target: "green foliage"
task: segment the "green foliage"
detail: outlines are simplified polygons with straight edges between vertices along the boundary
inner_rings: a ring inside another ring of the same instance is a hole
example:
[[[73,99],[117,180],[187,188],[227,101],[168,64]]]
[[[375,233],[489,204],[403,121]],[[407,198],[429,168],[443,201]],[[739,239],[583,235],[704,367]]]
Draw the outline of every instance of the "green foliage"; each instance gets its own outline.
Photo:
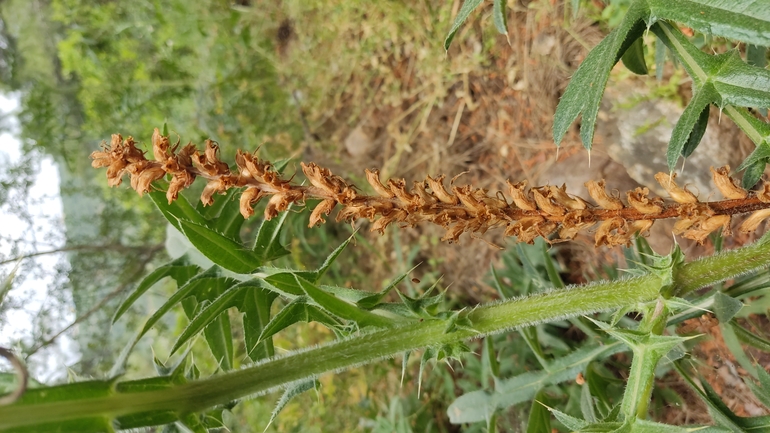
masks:
[[[614,30],[590,52],[573,76],[557,108],[554,119],[553,134],[557,145],[562,141],[574,121],[581,115],[580,136],[585,149],[591,150],[601,100],[612,68],[621,59],[627,68],[636,74],[647,74],[642,37],[650,29],[685,69],[693,80],[693,97],[673,130],[667,152],[667,162],[672,172],[680,156],[686,158],[695,150],[705,131],[710,105],[715,105],[737,123],[757,145],[757,151],[738,168],[747,172],[742,184],[748,188],[756,183],[770,158],[770,126],[752,115],[743,107],[750,107],[765,110],[770,106],[770,72],[764,68],[764,49],[758,48],[770,46],[770,9],[765,2],[690,0],[674,2],[662,0],[636,0],[623,3],[621,13],[613,14],[618,22],[609,21]],[[706,54],[683,36],[680,30],[668,21],[682,23],[708,36],[721,36],[750,44],[748,63],[736,51],[720,54]],[[481,5],[481,1],[465,1],[444,43],[447,49],[458,29],[474,9]],[[660,74],[664,53],[659,43],[656,58],[656,69]],[[496,18],[495,23],[499,30],[502,21]],[[613,10],[621,5],[616,4],[606,10]]]

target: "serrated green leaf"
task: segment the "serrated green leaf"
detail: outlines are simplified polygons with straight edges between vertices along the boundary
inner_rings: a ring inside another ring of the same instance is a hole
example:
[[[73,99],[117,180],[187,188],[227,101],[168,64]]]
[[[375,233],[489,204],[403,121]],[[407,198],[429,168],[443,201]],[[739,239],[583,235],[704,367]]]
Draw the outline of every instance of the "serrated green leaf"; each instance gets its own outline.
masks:
[[[482,0],[464,0],[463,4],[459,11],[457,16],[444,41],[444,48],[448,51],[450,45],[460,27],[467,19],[473,10],[477,8],[482,2]]]
[[[598,421],[598,418],[595,409],[594,397],[591,395],[590,387],[583,384],[581,388],[580,408],[584,419],[590,423],[594,423]]]
[[[550,412],[554,415],[557,420],[570,430],[575,431],[580,431],[589,425],[590,423],[584,420],[577,418],[571,416],[567,414],[552,408],[549,408]]]
[[[389,284],[384,289],[377,293],[369,295],[356,301],[356,305],[361,308],[368,310],[375,308],[388,294],[392,290],[410,273],[418,266],[416,266],[406,272],[401,274]]]
[[[311,271],[303,271],[281,270],[264,278],[265,282],[269,283],[269,289],[281,296],[288,299],[293,299],[298,296],[304,296],[304,292],[295,279],[295,275],[308,279],[312,278],[316,275]]]
[[[355,234],[354,234],[349,237],[329,254],[320,267],[309,276],[308,281],[315,283],[326,273],[333,263],[339,256],[354,238]]]
[[[743,306],[742,302],[730,296],[728,296],[720,292],[716,292],[714,295],[714,300],[713,311],[720,323],[728,323],[740,310]]]
[[[679,0],[675,2],[664,0],[644,0],[649,6],[650,17],[658,17],[681,23],[709,36],[721,36],[752,44],[766,46],[770,45],[770,4],[762,1],[725,0],[721,1],[709,0]]]
[[[207,223],[206,219],[191,205],[182,194],[176,200],[169,204],[164,191],[153,191],[148,193],[151,199],[155,204],[169,223],[182,233],[182,228],[178,221],[184,220],[203,225]]]
[[[667,151],[667,165],[672,172],[675,168],[678,160],[685,152],[685,145],[691,146],[690,153],[696,147],[700,140],[696,142],[694,138],[702,138],[702,133],[697,137],[699,131],[696,131],[696,126],[701,119],[704,111],[707,113],[709,104],[718,97],[712,85],[708,85],[699,89],[694,89],[694,93],[693,97],[674,127]],[[690,139],[692,135],[695,144],[692,144]]]
[[[766,141],[768,134],[766,124],[747,113],[742,107],[770,107],[770,71],[745,63],[736,52],[717,55],[710,55],[699,50],[683,35],[679,29],[664,22],[654,24],[651,29],[681,62],[693,80],[694,98],[684,112],[689,116],[678,123],[671,140],[667,158],[671,170],[679,156],[674,154],[676,148],[686,139],[685,135],[692,130],[688,125],[695,123],[695,114],[704,108],[707,101],[722,107],[726,107],[725,111],[752,140],[757,145]]]
[[[172,308],[178,304],[184,299],[190,297],[197,297],[204,293],[211,292],[212,288],[219,287],[227,288],[237,283],[237,280],[221,276],[217,267],[213,267],[194,277],[174,293],[147,321],[137,337],[137,339],[147,333],[154,325],[161,318]]]
[[[569,128],[579,115],[582,115],[580,134],[583,145],[586,149],[591,149],[599,107],[612,67],[620,60],[621,56],[635,40],[642,36],[646,28],[644,20],[650,17],[648,10],[643,2],[633,2],[620,25],[614,30],[591,51],[577,70],[570,81],[564,94],[559,103],[554,117],[553,132],[554,140],[558,147]]]
[[[507,19],[506,0],[494,0],[493,7],[493,21],[496,28],[500,34],[508,35],[507,26]]]
[[[240,212],[240,193],[242,192],[235,188],[230,188],[225,195],[216,198],[213,206],[206,207],[206,211],[201,214],[213,223],[209,226],[216,232],[221,233],[225,236],[236,241],[240,241],[240,231],[245,220]]]
[[[729,429],[734,432],[743,432],[744,430],[735,422],[737,417],[721,400],[706,381],[700,380],[700,387],[696,382],[682,367],[678,361],[672,364],[682,378],[687,382],[690,387],[708,407],[711,415],[718,424]]]
[[[634,421],[633,427],[631,431],[634,433],[683,433],[700,432],[702,429],[694,429],[690,427],[676,426],[668,424],[659,423],[652,421],[641,419],[639,419]]]
[[[262,340],[259,339],[264,329],[270,321],[270,313],[272,304],[279,295],[261,287],[262,282],[247,290],[243,298],[243,304],[238,308],[244,315],[243,319],[244,333],[244,338],[248,355],[251,360],[255,362],[259,360],[271,357],[275,355],[272,338],[266,337]]]
[[[548,370],[527,372],[512,378],[498,381],[495,391],[491,393],[479,390],[464,394],[457,398],[449,407],[447,411],[451,422],[455,424],[464,423],[480,422],[485,420],[498,409],[504,409],[515,404],[531,400],[539,389],[548,385],[555,384],[574,379],[578,372],[583,371],[588,363],[594,359],[603,358],[624,350],[623,344],[619,342],[613,342],[602,346],[585,346],[567,355],[552,361],[549,365]]]
[[[533,433],[552,432],[550,414],[548,407],[550,403],[547,395],[545,391],[541,389],[535,396],[531,406],[527,424],[527,433]]]
[[[184,285],[188,280],[201,271],[199,267],[189,263],[186,255],[180,257],[169,263],[158,268],[149,274],[141,281],[137,287],[120,305],[113,316],[112,323],[114,324],[133,304],[142,295],[159,281],[166,277],[170,277],[174,279],[179,287]]]
[[[246,274],[253,271],[262,265],[262,261],[258,255],[252,251],[246,249],[239,243],[205,226],[184,220],[179,220],[179,224],[182,232],[195,247],[204,255],[215,263],[223,268],[239,274]]]
[[[178,337],[171,350],[169,356],[173,355],[178,349],[189,341],[193,337],[198,334],[215,319],[229,308],[236,307],[243,304],[243,297],[248,289],[254,288],[237,284],[228,289],[222,294],[200,311],[188,324]]]
[[[276,314],[264,327],[259,337],[258,341],[262,342],[284,329],[298,322],[309,322],[313,321],[321,323],[330,328],[341,326],[341,322],[332,316],[317,307],[308,304],[309,298],[301,296],[293,300]]]
[[[702,111],[698,117],[682,149],[681,156],[685,158],[689,157],[699,144],[706,131],[708,124],[710,105],[709,103]]]
[[[648,70],[645,59],[643,38],[639,37],[626,49],[621,58],[624,66],[632,72],[638,75],[648,75]]]
[[[769,341],[758,336],[746,329],[739,325],[734,321],[730,322],[733,324],[733,329],[735,333],[739,340],[746,344],[765,352],[770,352],[770,341]]]
[[[263,221],[258,231],[252,250],[255,252],[262,262],[269,262],[289,254],[289,251],[284,248],[280,243],[280,232],[290,212],[282,212],[279,216],[268,221]]]
[[[315,389],[321,385],[317,380],[311,380],[303,382],[291,386],[286,389],[276,404],[265,430],[270,426],[277,416],[293,398],[309,390]]]
[[[361,328],[368,326],[381,327],[390,327],[396,325],[394,319],[382,316],[357,307],[324,291],[314,284],[297,275],[294,275],[298,286],[301,287],[305,294],[319,306],[330,313],[338,317],[355,322]]]
[[[754,187],[759,181],[764,173],[768,160],[759,160],[745,167],[745,171],[741,182],[741,186],[745,189],[750,189]]]
[[[232,369],[234,352],[232,333],[229,315],[225,314],[219,314],[209,321],[203,330],[206,343],[221,369],[225,371]],[[224,294],[230,287],[231,281],[225,284],[219,284],[211,286],[194,298],[188,298],[187,300],[195,300],[199,304],[195,316],[192,316],[188,311],[188,317],[192,319],[207,309],[213,302]]]

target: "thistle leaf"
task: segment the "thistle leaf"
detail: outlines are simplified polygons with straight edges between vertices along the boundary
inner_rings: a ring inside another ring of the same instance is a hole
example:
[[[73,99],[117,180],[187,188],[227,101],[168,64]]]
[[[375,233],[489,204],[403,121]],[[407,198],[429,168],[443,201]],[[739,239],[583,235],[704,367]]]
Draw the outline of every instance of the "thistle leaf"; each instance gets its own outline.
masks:
[[[243,247],[241,243],[233,240],[218,232],[209,228],[205,225],[198,224],[184,220],[179,220],[179,224],[182,232],[195,247],[204,255],[215,263],[223,268],[239,274],[246,274],[253,271],[263,264],[259,255]]]
[[[156,269],[145,277],[128,297],[120,304],[113,317],[112,323],[114,323],[135,303],[137,299],[158,282],[166,277],[170,277],[176,281],[177,286],[182,286],[191,278],[202,270],[198,266],[190,264],[186,256],[181,256],[173,261]]]
[[[464,394],[456,399],[449,407],[447,411],[451,422],[455,424],[485,421],[494,412],[522,402],[531,400],[542,387],[574,379],[578,372],[584,371],[585,367],[591,360],[603,358],[624,350],[623,344],[619,342],[614,342],[601,346],[585,346],[565,356],[552,361],[547,370],[527,372],[509,379],[499,380],[494,393],[479,390]]]
[[[444,46],[445,50],[448,50],[451,43],[460,27],[468,18],[473,10],[477,8],[482,2],[482,0],[464,0],[463,4],[459,11],[451,28],[444,41]]]

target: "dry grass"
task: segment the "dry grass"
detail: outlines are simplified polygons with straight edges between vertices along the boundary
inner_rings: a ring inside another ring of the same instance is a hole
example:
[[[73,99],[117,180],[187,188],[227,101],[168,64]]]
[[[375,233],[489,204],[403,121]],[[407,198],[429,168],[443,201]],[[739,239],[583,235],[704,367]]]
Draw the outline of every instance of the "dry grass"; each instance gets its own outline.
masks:
[[[468,172],[460,181],[492,190],[503,189],[505,179],[534,179],[557,156],[550,133],[553,112],[572,72],[593,45],[601,39],[601,32],[586,19],[570,20],[559,2],[543,0],[509,3],[509,43],[505,36],[497,34],[491,23],[491,6],[474,14],[461,29],[447,54],[440,45],[462,2],[457,1],[449,9],[444,1],[410,2],[310,1],[282,1],[268,13],[270,24],[264,21],[265,10],[254,11],[254,24],[273,27],[276,37],[275,64],[287,88],[293,92],[306,128],[303,161],[316,161],[357,184],[364,183],[363,168],[380,167],[382,177],[404,177],[408,184],[429,174]],[[431,241],[441,236],[441,229],[402,234],[401,245],[420,245],[420,258],[443,257],[437,270],[460,291],[473,293],[468,300],[482,301],[487,288],[481,281],[490,263],[496,260],[499,253],[480,241],[464,241],[462,254],[456,248]],[[366,271],[381,280],[392,274],[381,266],[378,258],[364,259]],[[368,238],[387,257],[394,247],[392,235]],[[574,138],[566,141],[561,154],[577,151],[579,146]]]

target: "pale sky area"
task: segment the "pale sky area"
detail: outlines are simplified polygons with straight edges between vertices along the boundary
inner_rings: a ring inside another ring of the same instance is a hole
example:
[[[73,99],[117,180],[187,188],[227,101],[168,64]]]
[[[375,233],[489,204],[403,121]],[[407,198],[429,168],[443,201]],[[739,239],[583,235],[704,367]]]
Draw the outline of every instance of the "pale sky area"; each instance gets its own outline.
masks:
[[[28,198],[28,211],[39,223],[32,227],[26,222],[9,212],[8,206],[0,206],[0,233],[5,237],[24,238],[21,254],[34,252],[32,239],[44,239],[46,234],[63,228],[63,219],[58,170],[51,157],[43,157]],[[43,306],[51,307],[50,302],[59,302],[49,294],[53,278],[28,275],[21,284],[14,284],[4,302],[19,303],[21,307],[6,311],[6,325],[0,324],[0,345],[8,347],[11,342],[20,338],[29,339],[32,335],[35,319]],[[43,382],[63,377],[66,373],[66,367],[77,360],[77,348],[71,339],[63,334],[51,348],[42,350],[33,356],[30,374]],[[0,132],[0,167],[17,162],[21,156],[21,144],[18,138],[18,123],[11,118],[12,132]],[[57,306],[60,323],[47,323],[50,329],[57,331],[75,319],[73,306],[69,304]],[[53,269],[67,257],[62,252],[26,259],[35,260],[42,269]],[[0,95],[0,113],[14,113],[19,107],[18,95]],[[11,255],[11,245],[0,240],[0,254],[7,258]],[[0,265],[0,276],[6,275],[13,269],[14,264]],[[51,250],[62,246],[47,244],[37,250]],[[64,236],[56,236],[52,238],[61,240]]]

